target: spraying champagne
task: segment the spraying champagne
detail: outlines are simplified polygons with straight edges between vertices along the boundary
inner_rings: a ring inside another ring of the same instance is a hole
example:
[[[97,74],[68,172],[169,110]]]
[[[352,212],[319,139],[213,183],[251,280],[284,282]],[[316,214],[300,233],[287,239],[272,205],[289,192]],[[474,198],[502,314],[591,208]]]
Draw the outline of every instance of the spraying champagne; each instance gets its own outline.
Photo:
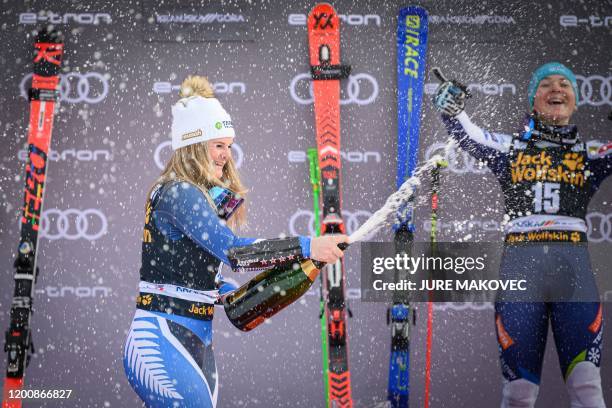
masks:
[[[282,260],[275,265],[261,273],[224,298],[223,303],[227,316],[234,326],[243,331],[249,331],[258,326],[263,322],[301,297],[311,286],[325,263],[306,258],[300,258],[293,256],[287,256],[288,259]],[[271,246],[272,240],[243,247],[232,248],[227,255],[235,269],[262,269],[270,266],[267,254],[276,250]],[[342,243],[337,246],[344,251],[349,245]]]

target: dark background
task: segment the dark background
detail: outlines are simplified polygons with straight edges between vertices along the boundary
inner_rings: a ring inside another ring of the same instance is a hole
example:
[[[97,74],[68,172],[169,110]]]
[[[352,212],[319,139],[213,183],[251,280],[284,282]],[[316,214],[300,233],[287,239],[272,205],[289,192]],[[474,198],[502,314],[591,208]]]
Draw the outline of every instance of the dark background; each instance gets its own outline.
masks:
[[[92,1],[4,1],[0,6],[0,107],[0,269],[3,283],[0,295],[0,328],[7,328],[12,288],[12,264],[18,241],[29,106],[23,95],[29,86],[26,76],[32,72],[33,32],[50,15],[67,36],[62,97],[54,128],[45,202],[46,215],[39,253],[40,268],[33,321],[36,355],[27,371],[28,389],[74,389],[70,401],[32,401],[25,406],[138,406],[139,402],[123,374],[122,349],[133,312],[137,289],[145,195],[170,152],[170,107],[177,99],[176,88],[189,73],[207,75],[216,86],[219,98],[233,118],[243,179],[249,188],[250,223],[242,235],[264,237],[307,233],[312,203],[305,150],[315,145],[313,107],[308,100],[308,81],[295,76],[309,72],[306,25],[297,25],[315,3],[284,1],[214,2]],[[465,108],[476,124],[505,134],[517,130],[528,107],[526,89],[532,70],[549,60],[558,60],[572,67],[589,98],[582,98],[575,119],[584,140],[609,140],[611,123],[605,119],[612,106],[611,21],[612,1],[522,3],[521,1],[419,1],[430,13],[428,68],[439,65],[448,76],[472,85],[474,96]],[[344,103],[341,110],[342,146],[348,157],[343,162],[343,208],[350,233],[394,191],[396,158],[395,42],[396,16],[403,2],[334,1],[337,12],[348,16],[341,30],[342,61],[353,66],[353,78],[341,84]],[[235,330],[219,309],[214,323],[216,355],[220,377],[219,406],[324,406],[317,285],[300,301],[248,335]],[[499,406],[501,383],[491,304],[437,304],[435,309],[431,406]],[[500,241],[502,213],[501,192],[493,176],[459,151],[449,170],[443,172],[439,211],[441,241]],[[348,326],[353,397],[357,406],[384,406],[387,385],[390,331],[385,321],[386,305],[360,302],[358,252],[347,252],[347,293],[354,316]],[[569,405],[552,340],[549,336],[538,407]],[[609,244],[612,240],[611,215],[612,183],[608,179],[589,206],[590,240]],[[417,325],[412,334],[411,403],[416,406],[423,404],[426,307],[417,311]],[[447,135],[426,94],[424,106],[419,158],[426,159],[440,148]],[[194,14],[221,12],[242,15],[245,22],[207,25],[157,23],[156,15],[184,12]],[[610,351],[604,340],[602,379],[606,399],[612,401]],[[418,240],[428,240],[428,206],[424,200],[417,210]],[[600,271],[610,267],[604,254],[592,262]],[[21,13],[35,13],[40,23],[30,24]],[[389,229],[372,237],[377,240],[391,240]],[[612,335],[606,323],[604,338]],[[233,276],[241,283],[248,276]],[[427,84],[436,80],[428,74]]]

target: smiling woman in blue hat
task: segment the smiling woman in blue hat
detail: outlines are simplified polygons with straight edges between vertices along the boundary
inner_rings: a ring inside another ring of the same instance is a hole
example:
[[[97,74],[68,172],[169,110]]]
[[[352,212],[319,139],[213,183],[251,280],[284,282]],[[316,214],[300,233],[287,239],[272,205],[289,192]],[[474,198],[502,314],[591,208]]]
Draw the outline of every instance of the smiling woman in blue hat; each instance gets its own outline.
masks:
[[[603,316],[587,248],[587,227],[585,219],[589,202],[603,181],[612,171],[612,144],[580,140],[576,125],[570,124],[578,102],[578,90],[575,76],[571,70],[559,62],[550,62],[539,67],[534,72],[528,86],[529,111],[524,129],[513,135],[490,132],[473,124],[464,109],[466,96],[465,88],[453,81],[442,82],[433,100],[450,135],[458,141],[460,147],[488,166],[500,183],[504,198],[505,243],[500,269],[500,279],[524,279],[533,287],[529,301],[513,301],[502,293],[495,305],[495,321],[503,378],[502,408],[534,407],[538,394],[548,328],[551,324],[563,377],[566,383],[572,408],[604,408],[600,374]]]
[[[563,65],[557,62],[550,62],[539,67],[533,74],[528,87],[528,98],[533,113],[542,124],[561,126],[568,125],[571,117],[577,109],[578,99],[578,91],[576,78],[572,71]]]

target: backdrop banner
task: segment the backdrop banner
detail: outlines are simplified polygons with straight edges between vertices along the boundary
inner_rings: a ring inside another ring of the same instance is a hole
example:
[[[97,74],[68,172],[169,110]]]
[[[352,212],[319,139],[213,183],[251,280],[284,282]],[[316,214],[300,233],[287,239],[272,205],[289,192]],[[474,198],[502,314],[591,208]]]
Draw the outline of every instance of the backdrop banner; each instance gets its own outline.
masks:
[[[249,224],[238,234],[260,238],[313,233],[312,199],[306,150],[315,146],[313,99],[310,82],[306,18],[315,1],[202,1],[94,0],[86,2],[35,1],[5,2],[0,7],[0,57],[2,68],[0,102],[0,263],[0,330],[8,328],[24,181],[29,107],[27,95],[32,75],[33,32],[50,23],[64,32],[66,41],[58,111],[52,138],[38,262],[40,269],[34,301],[33,332],[36,353],[26,372],[26,389],[73,389],[70,399],[28,401],[37,407],[127,407],[141,404],[125,377],[122,361],[123,347],[135,308],[138,287],[145,195],[171,154],[171,105],[177,101],[179,85],[188,74],[208,76],[222,105],[231,114],[236,136],[233,153],[248,191]],[[491,131],[509,133],[519,131],[528,106],[527,84],[534,69],[548,61],[561,61],[576,73],[580,95],[575,120],[583,140],[610,141],[612,98],[611,44],[612,2],[598,0],[545,2],[432,0],[415,2],[428,10],[430,33],[422,117],[419,162],[441,153],[448,134],[430,100],[438,82],[429,69],[438,65],[447,76],[466,84],[474,96],[466,101],[466,110],[474,123]],[[341,81],[342,177],[343,213],[349,234],[356,230],[395,189],[397,139],[395,50],[397,14],[406,3],[395,1],[338,0],[332,3],[340,15],[342,62],[353,66],[350,77]],[[253,331],[244,334],[233,327],[219,307],[214,322],[214,345],[219,374],[219,407],[324,407],[318,281],[303,298]],[[502,381],[492,303],[435,303],[431,380],[431,406],[500,406]],[[441,172],[437,239],[442,242],[501,242],[504,214],[501,189],[490,171],[460,149],[448,152],[449,166]],[[385,322],[387,304],[362,302],[360,257],[356,248],[346,251],[347,297],[354,317],[348,320],[352,390],[356,407],[383,407],[386,401],[391,330]],[[587,216],[589,242],[598,244],[591,263],[596,273],[609,273],[612,244],[612,180],[605,181],[589,205]],[[411,404],[422,406],[424,389],[426,307],[418,308],[411,346]],[[550,332],[537,406],[569,406]],[[428,242],[431,225],[427,189],[422,190],[416,211],[416,241]],[[604,341],[601,371],[605,399],[612,403],[612,348]],[[394,238],[390,227],[367,238],[371,241],[390,242]],[[223,274],[241,284],[253,275],[235,274],[226,268]],[[612,339],[612,325],[604,324],[603,339]],[[606,302],[603,314],[605,321],[612,311]]]

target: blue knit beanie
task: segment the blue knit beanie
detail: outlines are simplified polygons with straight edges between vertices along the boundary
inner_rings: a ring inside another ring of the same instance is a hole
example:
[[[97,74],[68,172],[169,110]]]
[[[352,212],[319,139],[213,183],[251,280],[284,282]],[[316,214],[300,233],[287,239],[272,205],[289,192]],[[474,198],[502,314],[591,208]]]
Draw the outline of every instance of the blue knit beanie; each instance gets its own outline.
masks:
[[[571,83],[576,99],[576,106],[578,103],[578,90],[576,78],[573,72],[569,68],[558,62],[549,62],[536,69],[532,75],[528,88],[528,94],[530,106],[533,110],[535,95],[540,82],[545,78],[552,75],[562,75]]]

